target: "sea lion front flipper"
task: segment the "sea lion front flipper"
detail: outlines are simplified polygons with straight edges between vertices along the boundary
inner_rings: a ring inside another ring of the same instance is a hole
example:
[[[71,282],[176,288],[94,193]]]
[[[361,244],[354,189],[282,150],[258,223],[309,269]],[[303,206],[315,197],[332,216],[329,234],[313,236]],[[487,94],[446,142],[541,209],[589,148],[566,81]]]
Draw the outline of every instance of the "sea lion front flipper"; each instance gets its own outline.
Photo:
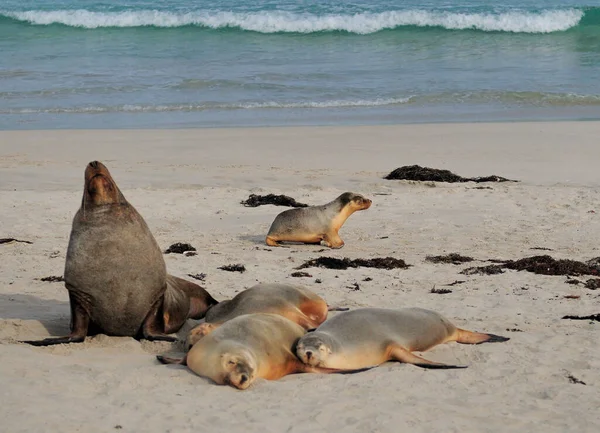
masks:
[[[360,372],[367,371],[375,367],[373,366],[355,369],[346,370],[333,368],[320,367],[316,367],[305,364],[298,360],[295,372],[300,373],[309,373],[332,374],[352,374]]]
[[[444,364],[431,361],[418,356],[405,349],[399,345],[393,344],[388,348],[390,355],[390,360],[395,360],[401,362],[415,365],[423,368],[440,369],[445,369],[468,368],[465,366],[461,366]]]
[[[207,323],[205,322],[200,324],[191,330],[190,331],[187,336],[186,341],[187,346],[188,350],[196,343],[205,336],[207,335],[217,328],[223,324],[221,323]]]
[[[280,246],[280,242],[277,239],[270,236],[267,236],[265,240],[266,245],[274,247],[276,247]]]
[[[90,320],[88,313],[83,307],[73,292],[69,291],[70,304],[71,310],[71,332],[69,336],[47,338],[42,340],[26,341],[22,341],[20,342],[36,346],[47,346],[59,344],[78,343],[83,342],[87,334]]]
[[[163,364],[170,364],[187,365],[187,355],[180,359],[168,357],[161,355],[157,355],[156,357],[159,362]]]
[[[344,242],[336,232],[332,231],[333,232],[326,233],[323,238],[323,241],[324,245],[333,249],[338,249],[342,248],[345,244]]]

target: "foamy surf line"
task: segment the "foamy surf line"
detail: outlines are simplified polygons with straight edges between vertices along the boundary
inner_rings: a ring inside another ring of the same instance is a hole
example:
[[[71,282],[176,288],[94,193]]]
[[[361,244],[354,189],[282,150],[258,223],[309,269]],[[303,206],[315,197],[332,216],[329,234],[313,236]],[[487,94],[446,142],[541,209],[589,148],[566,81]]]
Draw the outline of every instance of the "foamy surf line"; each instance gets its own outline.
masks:
[[[409,26],[424,27],[438,27],[450,30],[476,30],[492,32],[533,33],[549,33],[568,30],[578,25],[584,15],[584,11],[576,9],[542,11],[538,13],[519,11],[494,14],[482,13],[456,13],[420,10],[390,11],[378,13],[337,14],[316,15],[307,13],[302,14],[280,11],[248,12],[206,11],[194,11],[183,13],[175,13],[152,10],[113,12],[99,12],[84,10],[64,10],[48,11],[32,10],[19,12],[11,11],[0,11],[1,15],[19,21],[37,25],[61,24],[66,26],[90,29],[113,27],[142,27],[147,26],[167,28],[189,26],[195,26],[213,29],[235,28],[243,30],[264,33],[307,33],[340,31],[358,34],[369,34],[384,30],[395,29]]]
[[[403,104],[410,102],[410,98],[390,98],[388,99],[364,100],[342,100],[315,102],[299,102],[295,103],[263,102],[236,103],[230,104],[196,104],[152,105],[128,105],[106,106],[92,106],[65,108],[61,107],[41,108],[0,109],[0,114],[32,114],[55,113],[88,114],[118,112],[141,113],[166,112],[186,112],[212,110],[260,109],[281,108],[289,109],[296,108],[337,108],[360,107],[368,107]]]

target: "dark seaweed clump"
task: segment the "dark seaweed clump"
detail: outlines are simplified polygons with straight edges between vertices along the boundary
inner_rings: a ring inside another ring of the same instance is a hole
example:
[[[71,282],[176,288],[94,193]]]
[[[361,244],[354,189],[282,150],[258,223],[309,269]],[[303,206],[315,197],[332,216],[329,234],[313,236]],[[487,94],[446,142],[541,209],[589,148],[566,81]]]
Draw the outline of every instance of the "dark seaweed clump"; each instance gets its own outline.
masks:
[[[455,265],[459,265],[463,263],[472,262],[474,259],[471,257],[466,256],[462,256],[457,253],[451,253],[444,256],[426,256],[425,260],[434,263],[451,263]]]
[[[448,289],[440,289],[432,288],[430,291],[430,293],[437,294],[447,294],[452,293],[452,290]]]
[[[480,274],[481,275],[491,275],[504,273],[502,266],[498,265],[486,265],[488,266],[474,267],[467,268],[460,272],[461,274],[468,275]]]
[[[600,322],[600,312],[599,314],[595,314],[586,316],[582,316],[572,315],[563,316],[562,319],[579,320],[587,320],[596,321]]]
[[[547,255],[529,257],[514,261],[508,261],[503,264],[502,267],[519,271],[524,270],[537,274],[548,275],[571,275],[575,276],[582,275],[598,275],[598,270],[595,269],[582,262],[571,260],[556,260]]]
[[[573,276],[586,275],[600,275],[598,268],[582,262],[571,260],[557,260],[547,255],[541,256],[534,256],[521,259],[515,261],[511,260],[505,261],[495,261],[500,264],[468,268],[462,271],[461,274],[469,275],[478,274],[486,274],[486,275],[503,273],[504,268],[520,271],[524,270],[530,272],[543,275],[569,275]],[[595,282],[590,282],[590,287],[585,286],[593,290],[598,287]]]
[[[230,265],[225,265],[218,268],[219,269],[232,272],[238,272],[242,273],[246,271],[246,269],[244,265],[240,264],[232,264]]]
[[[49,277],[44,277],[40,279],[40,281],[49,282],[64,282],[64,280],[63,276],[47,276]]]
[[[295,269],[302,269],[310,267],[321,267],[331,269],[344,270],[349,268],[366,267],[382,269],[405,269],[409,267],[404,260],[398,259],[391,257],[368,259],[356,259],[352,260],[348,258],[341,259],[330,257],[318,257],[320,258],[309,260]]]
[[[312,275],[306,272],[300,271],[296,272],[294,272],[289,276],[294,277],[312,277]]]
[[[594,279],[588,279],[585,283],[585,287],[588,289],[592,290],[596,290],[600,288],[600,279],[596,278],[592,278]]]
[[[458,175],[447,170],[435,169],[427,167],[422,167],[417,165],[399,167],[384,177],[389,180],[404,180],[421,181],[444,182],[452,183],[463,182],[474,182],[478,183],[485,182],[516,182],[516,181],[508,179],[495,175],[483,177],[465,178]]]
[[[192,244],[184,243],[174,243],[163,253],[167,254],[172,253],[182,254],[188,251],[196,251],[196,248],[191,245]]]
[[[269,204],[278,206],[299,207],[307,207],[308,205],[303,203],[297,202],[294,198],[284,195],[280,195],[270,194],[262,196],[263,195],[250,194],[248,199],[241,202],[244,206],[249,207],[256,207]]]
[[[205,281],[206,275],[205,273],[199,273],[195,274],[186,274],[189,276],[197,280],[201,281]]]
[[[574,375],[570,374],[566,377],[568,378],[570,383],[575,384],[579,384],[586,385],[586,383],[573,376]]]

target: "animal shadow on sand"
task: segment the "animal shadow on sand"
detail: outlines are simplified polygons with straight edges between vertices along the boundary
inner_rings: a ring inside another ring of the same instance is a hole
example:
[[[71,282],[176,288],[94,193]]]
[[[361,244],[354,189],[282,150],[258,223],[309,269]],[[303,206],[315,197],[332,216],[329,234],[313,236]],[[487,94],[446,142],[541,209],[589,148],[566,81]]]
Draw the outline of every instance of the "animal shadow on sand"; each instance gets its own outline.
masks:
[[[45,299],[31,295],[19,294],[0,294],[0,330],[5,326],[14,320],[18,320],[27,321],[31,320],[39,322],[46,330],[50,336],[67,335],[70,331],[70,305],[69,301],[59,301],[51,299]],[[188,320],[176,334],[178,340],[183,340],[189,331],[196,325],[195,321]],[[87,336],[92,337],[99,334],[98,330],[91,326]],[[179,342],[169,343],[170,347],[175,348],[183,344]],[[18,339],[27,338],[29,335],[18,335]],[[160,342],[163,346],[160,349],[162,353],[165,349],[165,342]],[[25,326],[22,333],[30,332]]]
[[[12,319],[27,320],[36,320],[45,328],[50,335],[67,335],[70,331],[70,305],[68,301],[60,301],[49,299],[45,299],[30,295],[22,294],[0,294],[0,320],[8,320]],[[4,325],[0,324],[0,327]]]

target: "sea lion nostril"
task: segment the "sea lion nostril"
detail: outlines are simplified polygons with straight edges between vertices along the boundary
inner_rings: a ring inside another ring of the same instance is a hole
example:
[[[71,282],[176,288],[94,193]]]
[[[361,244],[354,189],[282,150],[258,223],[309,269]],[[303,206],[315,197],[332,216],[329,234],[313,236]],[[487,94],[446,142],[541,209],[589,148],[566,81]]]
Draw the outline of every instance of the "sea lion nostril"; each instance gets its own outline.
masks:
[[[313,351],[306,351],[305,353],[308,360],[310,360],[310,357],[311,359],[313,353],[311,352]]]
[[[242,374],[240,378],[240,385],[242,385],[248,380],[248,376],[246,374]]]
[[[96,169],[98,168],[98,161],[93,161],[88,164],[93,168]]]

